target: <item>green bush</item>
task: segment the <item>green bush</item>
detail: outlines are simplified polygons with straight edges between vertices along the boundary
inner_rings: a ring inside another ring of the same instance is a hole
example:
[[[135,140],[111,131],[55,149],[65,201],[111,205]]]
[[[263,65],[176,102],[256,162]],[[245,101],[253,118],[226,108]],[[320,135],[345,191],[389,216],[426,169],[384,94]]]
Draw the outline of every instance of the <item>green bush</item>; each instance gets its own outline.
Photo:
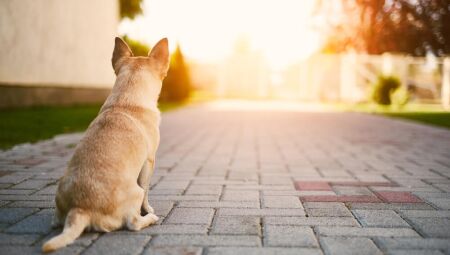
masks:
[[[123,40],[127,43],[135,56],[148,56],[149,50],[150,52],[150,47],[147,45],[136,40],[129,38],[126,34],[124,37],[123,35]]]
[[[399,89],[401,84],[399,79],[397,77],[391,76],[386,76],[380,75],[377,80],[374,87],[372,95],[372,100],[376,103],[380,105],[391,105],[394,92],[398,89]]]

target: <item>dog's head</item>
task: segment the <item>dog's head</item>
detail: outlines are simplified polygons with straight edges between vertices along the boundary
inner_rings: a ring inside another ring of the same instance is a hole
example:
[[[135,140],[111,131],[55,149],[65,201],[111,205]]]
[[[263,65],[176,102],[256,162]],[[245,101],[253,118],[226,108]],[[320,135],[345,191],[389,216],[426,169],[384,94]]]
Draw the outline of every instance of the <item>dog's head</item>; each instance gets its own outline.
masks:
[[[167,73],[169,66],[169,57],[168,42],[167,38],[161,39],[152,49],[149,53],[147,57],[135,57],[133,53],[127,44],[121,38],[117,37],[115,39],[115,45],[112,58],[112,66],[117,76],[124,70],[132,71],[147,71],[151,72],[154,76],[161,80],[163,80]]]

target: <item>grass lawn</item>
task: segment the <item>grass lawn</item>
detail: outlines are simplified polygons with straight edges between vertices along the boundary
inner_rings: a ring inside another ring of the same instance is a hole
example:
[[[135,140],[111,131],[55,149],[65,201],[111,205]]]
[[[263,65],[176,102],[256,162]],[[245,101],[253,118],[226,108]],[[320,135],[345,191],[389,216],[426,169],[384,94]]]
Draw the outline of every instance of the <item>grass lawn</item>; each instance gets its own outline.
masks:
[[[363,112],[377,114],[395,118],[400,118],[422,123],[432,125],[438,126],[450,129],[450,111],[444,109],[439,105],[415,104],[408,104],[401,108],[391,107],[386,107],[378,106],[371,104],[357,104],[359,105],[348,106],[344,109],[350,111]]]
[[[91,121],[96,117],[101,105],[92,105],[88,106],[69,106],[63,107],[47,106],[27,108],[5,109],[0,109],[0,149],[7,149],[17,144],[28,142],[35,142],[41,140],[48,139],[58,134],[67,133],[85,130]],[[163,103],[159,105],[160,111],[168,111],[183,105],[179,103]]]
[[[391,117],[407,119],[414,121],[432,125],[444,127],[450,129],[450,112],[406,112],[402,113],[398,112],[400,113],[384,113],[384,115]]]

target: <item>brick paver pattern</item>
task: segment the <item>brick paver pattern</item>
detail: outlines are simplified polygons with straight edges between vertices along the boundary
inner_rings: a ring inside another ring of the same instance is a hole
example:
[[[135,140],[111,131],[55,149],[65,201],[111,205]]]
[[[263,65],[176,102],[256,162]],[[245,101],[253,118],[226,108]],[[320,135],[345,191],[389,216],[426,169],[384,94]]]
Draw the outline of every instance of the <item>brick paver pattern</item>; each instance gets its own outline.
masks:
[[[315,113],[280,111],[250,111],[216,110],[201,106],[193,106],[164,114],[161,127],[162,139],[158,153],[156,170],[151,182],[150,201],[160,219],[158,223],[139,232],[119,231],[111,233],[85,233],[73,244],[61,250],[58,254],[290,254],[450,254],[450,131],[377,116],[354,113]],[[51,230],[50,223],[54,208],[54,197],[57,182],[82,134],[68,134],[31,145],[22,145],[0,153],[0,254],[39,254],[42,243],[62,230]]]

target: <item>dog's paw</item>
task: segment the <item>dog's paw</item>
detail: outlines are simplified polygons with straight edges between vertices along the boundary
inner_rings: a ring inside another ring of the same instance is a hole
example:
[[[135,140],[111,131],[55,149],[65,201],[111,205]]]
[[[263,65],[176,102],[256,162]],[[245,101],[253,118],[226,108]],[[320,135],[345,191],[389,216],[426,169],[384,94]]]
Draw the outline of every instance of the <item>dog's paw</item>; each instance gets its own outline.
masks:
[[[159,219],[160,218],[156,215],[152,213],[149,214],[152,219],[154,219],[154,222],[157,222]]]
[[[143,211],[147,214],[149,213],[154,214],[154,210],[151,206],[147,204],[148,205],[143,205],[142,207],[142,211]]]

